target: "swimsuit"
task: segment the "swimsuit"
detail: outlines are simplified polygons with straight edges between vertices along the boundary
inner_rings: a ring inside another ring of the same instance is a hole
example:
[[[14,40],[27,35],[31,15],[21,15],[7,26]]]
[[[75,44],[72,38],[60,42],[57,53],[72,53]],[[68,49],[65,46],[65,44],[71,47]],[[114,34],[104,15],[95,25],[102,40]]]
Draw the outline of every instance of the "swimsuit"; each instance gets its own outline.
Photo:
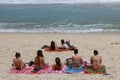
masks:
[[[44,68],[34,68],[34,71],[39,71],[43,69]]]
[[[21,70],[21,68],[14,68],[17,70]]]

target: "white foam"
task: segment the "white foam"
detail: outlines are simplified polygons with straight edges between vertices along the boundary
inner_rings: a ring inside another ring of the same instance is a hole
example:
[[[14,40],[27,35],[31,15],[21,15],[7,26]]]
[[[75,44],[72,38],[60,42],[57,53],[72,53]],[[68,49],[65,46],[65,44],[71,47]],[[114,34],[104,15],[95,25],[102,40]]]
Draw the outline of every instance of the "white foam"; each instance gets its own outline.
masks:
[[[0,0],[0,4],[40,4],[41,3],[45,4],[54,3],[102,3],[115,2],[120,2],[120,0]]]
[[[112,24],[104,24],[100,23],[96,24],[89,24],[83,25],[70,23],[66,24],[62,25],[64,24],[57,24],[56,22],[57,26],[58,27],[53,27],[55,26],[54,24],[56,23],[49,25],[51,26],[47,26],[47,25],[44,27],[43,27],[39,24],[35,24],[33,28],[32,26],[30,28],[30,25],[28,29],[28,24],[32,25],[31,24],[32,23],[18,23],[20,24],[16,23],[0,23],[0,32],[58,32],[71,33],[75,33],[84,32],[82,33],[91,32],[95,32],[110,31],[120,31],[117,27],[119,27]],[[23,25],[22,26],[24,27],[19,28],[19,26]],[[32,24],[34,24],[33,22]],[[18,29],[17,27],[18,25]],[[48,28],[45,28],[46,27]]]

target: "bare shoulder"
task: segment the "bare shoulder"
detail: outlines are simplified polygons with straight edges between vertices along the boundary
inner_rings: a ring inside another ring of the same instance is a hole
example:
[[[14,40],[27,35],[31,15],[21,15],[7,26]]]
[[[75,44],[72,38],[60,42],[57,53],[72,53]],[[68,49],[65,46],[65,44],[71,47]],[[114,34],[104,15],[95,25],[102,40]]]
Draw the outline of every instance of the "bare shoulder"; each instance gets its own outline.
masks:
[[[44,57],[40,57],[40,61],[44,63],[45,62]]]
[[[91,56],[91,58],[92,60],[94,56]]]
[[[44,57],[40,57],[41,60],[44,60]]]
[[[13,58],[13,61],[17,60],[15,59],[17,58]]]
[[[22,59],[20,58],[17,60],[22,61]]]
[[[79,55],[80,58],[83,58],[81,57],[83,56]]]
[[[102,60],[102,56],[98,56],[101,58]]]
[[[72,60],[74,57],[76,56],[72,56]]]
[[[53,69],[56,65],[57,64],[52,64]]]

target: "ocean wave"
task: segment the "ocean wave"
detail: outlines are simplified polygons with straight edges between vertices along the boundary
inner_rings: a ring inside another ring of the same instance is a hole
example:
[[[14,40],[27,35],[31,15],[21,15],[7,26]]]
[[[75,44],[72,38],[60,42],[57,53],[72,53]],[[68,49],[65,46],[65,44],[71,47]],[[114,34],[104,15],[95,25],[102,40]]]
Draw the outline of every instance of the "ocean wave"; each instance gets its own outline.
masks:
[[[58,24],[56,23],[45,25],[40,24],[36,23],[0,23],[0,32],[57,32],[72,33],[87,32],[94,32],[109,31],[120,31],[120,29],[119,25],[107,24],[97,23],[99,24],[83,24],[85,25],[77,24],[70,23],[64,24],[60,24],[60,23]]]
[[[56,3],[102,3],[115,2],[120,2],[120,0],[0,0],[0,3],[9,4],[37,4],[44,3],[42,4]]]

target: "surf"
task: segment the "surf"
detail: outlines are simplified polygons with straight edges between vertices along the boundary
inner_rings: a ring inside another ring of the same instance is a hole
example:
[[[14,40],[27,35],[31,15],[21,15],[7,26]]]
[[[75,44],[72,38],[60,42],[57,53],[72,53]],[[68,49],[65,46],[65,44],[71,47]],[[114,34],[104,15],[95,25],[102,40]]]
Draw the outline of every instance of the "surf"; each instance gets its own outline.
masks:
[[[0,4],[52,4],[56,3],[54,4],[59,3],[73,3],[71,4],[76,3],[116,3],[120,2],[120,0],[0,0]]]

